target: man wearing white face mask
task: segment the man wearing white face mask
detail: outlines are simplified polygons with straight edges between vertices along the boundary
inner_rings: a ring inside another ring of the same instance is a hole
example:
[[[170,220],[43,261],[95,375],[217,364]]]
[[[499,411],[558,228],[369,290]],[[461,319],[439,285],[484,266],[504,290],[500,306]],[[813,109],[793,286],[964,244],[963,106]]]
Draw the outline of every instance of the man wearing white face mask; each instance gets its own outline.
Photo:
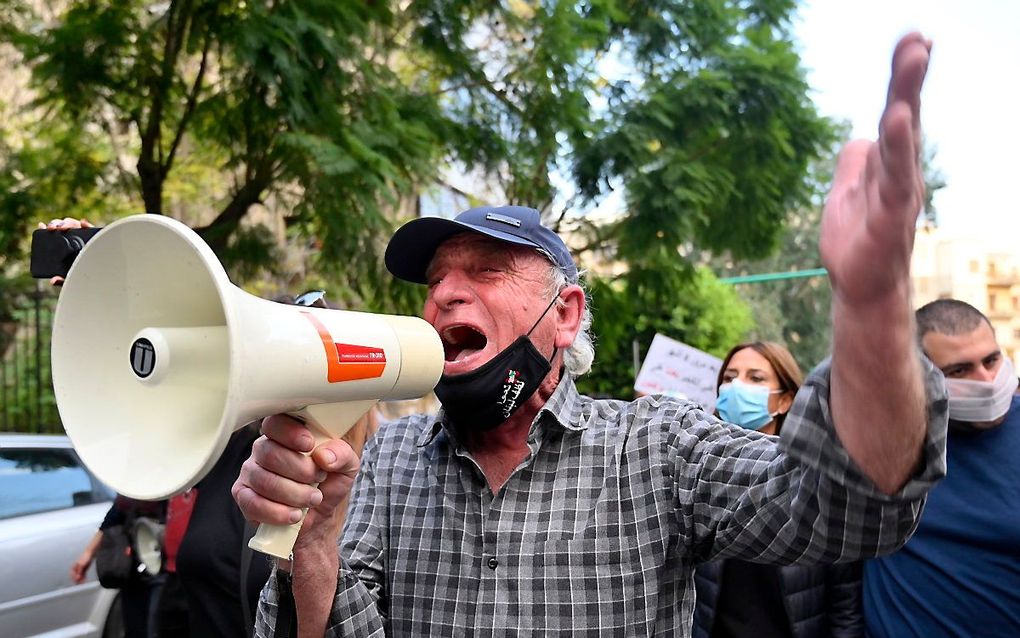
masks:
[[[990,322],[980,311],[960,300],[944,299],[931,302],[917,311],[918,334],[923,351],[946,376],[949,395],[950,432],[947,445],[947,477],[931,491],[916,533],[899,552],[866,562],[863,595],[865,620],[869,636],[1020,636],[1020,396],[1015,394],[1019,383],[1013,365],[1000,349]]]

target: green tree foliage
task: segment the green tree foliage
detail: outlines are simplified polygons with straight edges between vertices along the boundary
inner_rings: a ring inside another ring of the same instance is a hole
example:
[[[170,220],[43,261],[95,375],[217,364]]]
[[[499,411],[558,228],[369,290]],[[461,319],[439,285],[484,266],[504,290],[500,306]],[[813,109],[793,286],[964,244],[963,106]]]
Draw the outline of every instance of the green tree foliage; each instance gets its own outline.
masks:
[[[574,175],[582,196],[592,198],[624,186],[627,214],[609,225],[587,229],[591,248],[627,267],[610,285],[595,285],[596,333],[601,340],[590,384],[594,390],[628,397],[632,391],[631,346],[636,340],[642,354],[657,331],[720,356],[754,327],[747,304],[705,270],[692,268],[692,251],[728,252],[741,258],[765,257],[778,247],[784,222],[792,211],[810,202],[815,189],[807,168],[834,142],[833,126],[815,111],[787,29],[792,3],[654,3],[631,6],[633,33],[621,43],[621,52],[643,75],[611,81],[596,130],[577,142]]]
[[[817,114],[786,29],[788,3],[761,3],[744,13],[728,3],[686,3],[676,23],[657,25],[653,32],[680,32],[680,37],[639,41],[632,54],[638,67],[648,69],[639,86],[629,76],[612,85],[605,114],[595,136],[580,143],[575,173],[583,194],[593,197],[615,183],[625,184],[630,215],[620,223],[618,251],[625,260],[637,255],[647,259],[649,245],[658,244],[673,247],[689,242],[706,250],[729,250],[743,257],[764,256],[773,250],[787,212],[806,201],[811,192],[806,176],[808,166],[832,141],[831,125]],[[699,34],[687,41],[685,27]],[[671,250],[657,256],[672,262]]]
[[[618,398],[632,398],[636,373],[635,362],[639,365],[656,333],[661,333],[720,357],[734,344],[743,339],[753,325],[750,308],[742,301],[733,287],[722,283],[706,268],[695,268],[684,288],[684,295],[668,306],[657,305],[632,294],[633,290],[600,278],[593,278],[591,291],[594,302],[594,332],[596,336],[596,358],[591,373],[579,380],[579,387],[587,393]]]
[[[435,100],[411,89],[390,66],[386,38],[395,36],[393,7],[387,3],[351,3],[310,0],[278,3],[254,2],[175,1],[164,4],[118,1],[73,2],[54,24],[44,25],[25,11],[7,21],[7,32],[32,68],[42,127],[61,121],[123,139],[135,173],[121,175],[120,190],[137,193],[143,211],[167,213],[167,190],[187,151],[200,149],[227,188],[191,216],[196,229],[221,256],[266,254],[255,233],[239,233],[240,223],[255,205],[275,197],[288,212],[288,221],[320,236],[323,255],[370,280],[380,269],[364,267],[365,244],[388,227],[383,214],[415,181],[433,173],[441,147],[437,140],[446,127]]]
[[[755,321],[748,334],[748,339],[777,341],[787,346],[806,373],[831,353],[831,289],[827,276],[814,276],[733,285],[739,296],[752,310]],[[835,161],[835,150],[825,155],[812,167],[811,178],[815,185],[813,204],[798,209],[790,213],[780,235],[778,250],[762,260],[735,259],[730,255],[715,258],[705,255],[701,258],[719,277],[816,269],[821,267],[818,246],[822,209],[822,195],[830,180]],[[935,149],[926,145],[923,153],[924,175],[926,190],[925,204],[920,223],[935,223],[935,211],[932,202],[934,193],[945,185],[945,181],[935,162]],[[843,125],[840,132],[849,133],[849,126]]]
[[[627,213],[612,223],[588,227],[591,252],[625,266],[621,275],[594,281],[599,329],[611,336],[621,325],[630,337],[604,337],[598,360],[630,360],[630,342],[669,327],[676,338],[717,351],[737,333],[738,319],[710,325],[700,317],[728,317],[737,305],[684,258],[695,247],[756,257],[774,250],[785,215],[804,200],[809,190],[805,167],[831,140],[829,125],[812,107],[789,32],[794,0],[606,0],[566,1],[412,0],[405,2],[338,2],[334,0],[174,0],[157,4],[135,0],[81,0],[46,21],[15,0],[0,0],[0,39],[13,43],[32,71],[34,138],[56,166],[71,166],[84,156],[95,162],[82,190],[99,199],[58,200],[31,175],[17,192],[34,198],[26,210],[39,219],[45,207],[120,212],[126,199],[137,210],[174,214],[195,226],[223,259],[277,262],[264,233],[241,225],[259,205],[282,213],[292,241],[317,253],[319,276],[339,284],[339,301],[374,310],[413,311],[422,291],[394,284],[381,268],[379,254],[395,221],[414,207],[406,205],[452,170],[477,176],[500,202],[534,205],[549,214],[588,209],[622,188]],[[593,381],[599,388],[622,393],[632,381],[628,376]],[[67,150],[52,142],[61,130],[83,136]]]
[[[748,339],[779,342],[786,345],[806,373],[825,358],[831,352],[831,289],[827,276],[818,276],[733,285],[740,298],[753,310],[754,323],[748,334]],[[821,207],[815,206],[793,213],[781,236],[779,249],[770,257],[760,260],[739,262],[719,271],[720,276],[772,272],[782,272],[820,268],[818,244]]]

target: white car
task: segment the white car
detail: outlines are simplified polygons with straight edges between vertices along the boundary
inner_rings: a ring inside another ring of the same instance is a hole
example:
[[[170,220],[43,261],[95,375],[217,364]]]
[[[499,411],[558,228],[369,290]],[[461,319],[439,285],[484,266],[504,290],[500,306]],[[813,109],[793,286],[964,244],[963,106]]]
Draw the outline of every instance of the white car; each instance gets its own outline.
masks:
[[[116,601],[117,591],[101,588],[91,566],[86,582],[74,584],[70,576],[71,565],[92,538],[112,503],[114,494],[85,469],[66,436],[0,434],[0,632],[6,638],[20,638],[45,634],[46,638],[71,637],[113,638],[123,633]]]

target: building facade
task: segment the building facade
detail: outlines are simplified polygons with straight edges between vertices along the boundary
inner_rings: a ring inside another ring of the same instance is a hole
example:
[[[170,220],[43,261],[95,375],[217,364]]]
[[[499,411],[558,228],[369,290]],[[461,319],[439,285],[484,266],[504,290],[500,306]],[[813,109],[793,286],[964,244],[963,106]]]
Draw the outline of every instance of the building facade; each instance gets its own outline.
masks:
[[[956,298],[971,304],[983,312],[992,323],[998,342],[1006,355],[1020,368],[1020,253],[1004,249],[985,239],[951,236],[933,227],[918,228],[912,260],[912,273],[915,307],[940,298]]]

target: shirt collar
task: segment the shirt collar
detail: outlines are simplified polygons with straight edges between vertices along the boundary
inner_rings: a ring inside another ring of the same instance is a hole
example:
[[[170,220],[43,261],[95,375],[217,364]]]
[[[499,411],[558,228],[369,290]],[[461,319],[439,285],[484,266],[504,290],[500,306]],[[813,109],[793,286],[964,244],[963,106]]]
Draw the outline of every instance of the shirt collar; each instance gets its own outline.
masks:
[[[548,414],[553,422],[557,423],[562,429],[577,432],[586,430],[588,426],[587,421],[583,416],[580,404],[584,398],[577,391],[573,378],[568,374],[564,374],[552,395],[541,409],[536,418],[536,424],[544,414]],[[432,420],[427,420],[417,441],[417,447],[421,448],[427,446],[433,442],[440,432],[446,428],[445,413],[441,408],[439,412]]]
[[[578,392],[572,376],[565,373],[553,394],[539,412],[539,418],[544,413],[548,414],[561,427],[566,430],[578,432],[586,430],[588,426],[581,404],[585,400]]]
[[[442,409],[438,414],[431,419],[425,421],[422,431],[417,440],[417,447],[422,448],[428,446],[436,437],[442,429],[444,419]]]

